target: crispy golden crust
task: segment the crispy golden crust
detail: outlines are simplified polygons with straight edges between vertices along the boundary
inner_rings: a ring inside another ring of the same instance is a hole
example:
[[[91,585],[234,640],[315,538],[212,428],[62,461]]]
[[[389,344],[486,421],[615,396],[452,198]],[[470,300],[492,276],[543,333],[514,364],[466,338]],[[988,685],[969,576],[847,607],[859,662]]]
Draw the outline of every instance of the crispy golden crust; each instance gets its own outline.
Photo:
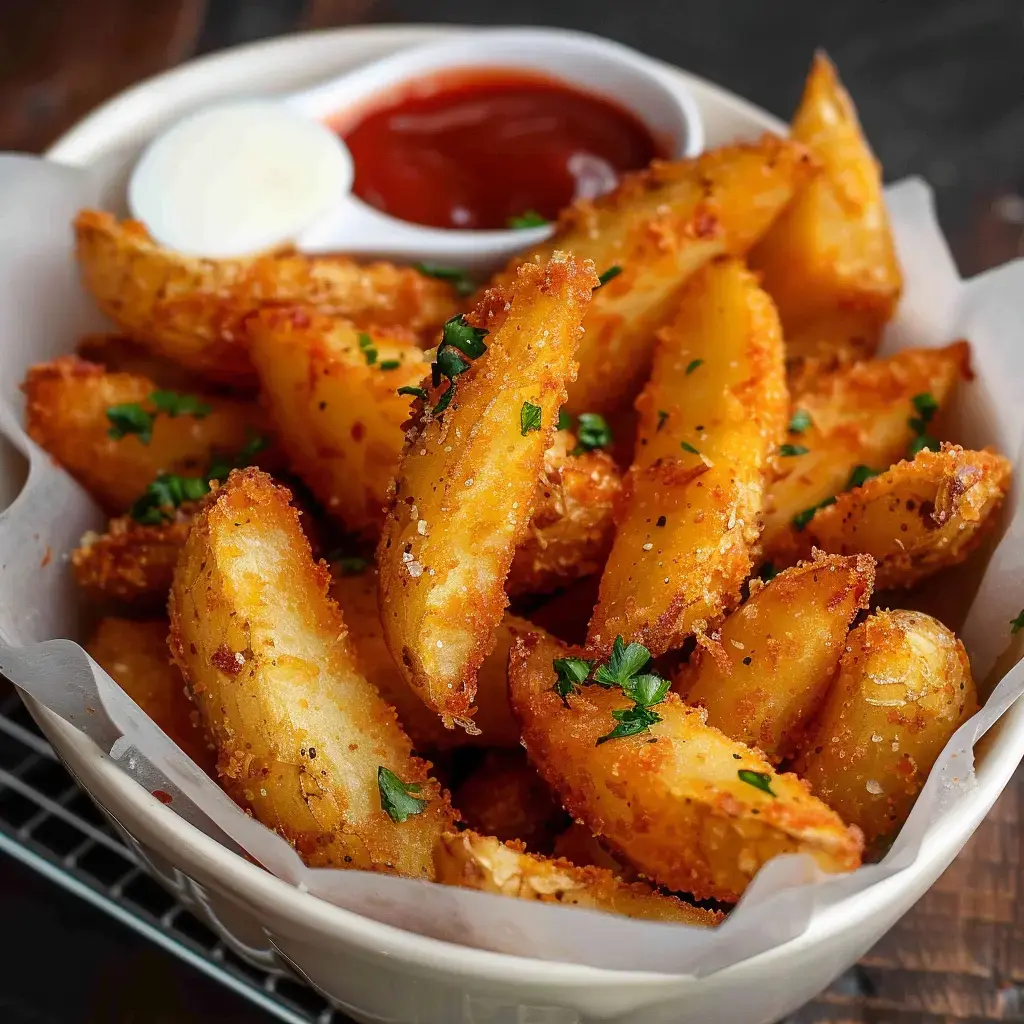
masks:
[[[102,619],[90,641],[85,645],[88,652],[151,719],[201,768],[212,776],[215,770],[215,756],[202,731],[196,710],[189,699],[181,673],[172,662],[167,640],[168,620],[138,621],[110,617]]]
[[[138,222],[119,222],[109,214],[84,209],[74,221],[77,256],[84,283],[102,311],[132,337],[208,379],[234,384],[249,384],[255,381],[239,322],[254,309],[276,304],[304,304],[324,313],[349,319],[361,327],[398,325],[431,342],[437,329],[456,309],[451,285],[387,263],[360,265],[346,257],[310,257],[292,252],[246,259],[212,260],[184,256],[156,245]]]
[[[127,511],[159,473],[202,477],[215,453],[234,456],[253,435],[267,436],[265,417],[256,405],[242,401],[203,396],[213,410],[204,417],[157,415],[150,443],[144,444],[136,434],[117,439],[111,438],[107,409],[120,404],[140,403],[149,409],[149,398],[158,385],[149,378],[127,373],[110,373],[73,355],[31,367],[22,388],[26,396],[26,428],[30,436],[87,489],[109,514],[116,515]],[[261,462],[272,453],[267,452],[260,455]]]
[[[411,398],[397,394],[399,388],[420,384],[428,366],[422,350],[412,343],[358,331],[352,323],[297,307],[264,310],[245,321],[251,357],[259,376],[265,400],[292,466],[327,511],[351,530],[376,538],[384,520],[387,488],[398,467],[405,421],[409,418]]]
[[[800,376],[873,355],[883,328],[894,312],[903,285],[884,202],[880,167],[861,129],[855,107],[827,56],[818,52],[811,67],[801,104],[793,120],[790,137],[808,147],[823,169],[791,203],[749,257],[752,268],[762,273],[764,286],[778,303],[786,338],[791,372]]]
[[[874,576],[874,562],[867,554],[853,557],[823,556],[786,571],[752,593],[748,601],[725,620],[718,636],[704,639],[674,684],[687,702],[707,709],[707,723],[734,739],[759,748],[774,764],[793,752],[798,739],[820,707],[842,654],[848,629],[859,611],[868,607]]]
[[[521,749],[489,751],[481,762],[453,793],[453,803],[458,809],[463,822],[476,831],[503,841],[520,841],[534,853],[550,853],[557,833],[565,828],[567,818],[560,805],[555,802],[549,789],[528,761]]]
[[[476,317],[488,323],[487,350],[458,379],[456,398],[439,418],[418,399],[419,415],[411,422],[395,485],[394,500],[378,550],[383,622],[387,645],[413,688],[450,726],[455,722],[471,728],[477,671],[494,644],[494,633],[506,604],[505,584],[516,548],[526,534],[546,450],[550,447],[566,384],[575,372],[580,322],[597,278],[592,266],[558,253],[545,266],[523,265],[510,300],[493,293],[477,308]],[[527,402],[540,408],[540,427],[522,433],[521,410]],[[434,404],[442,392],[435,386],[427,399]]]
[[[838,554],[864,552],[878,561],[877,582],[879,588],[909,587],[932,573],[964,561],[993,525],[1009,487],[1012,470],[1009,460],[991,451],[969,452],[958,446],[943,444],[941,452],[925,450],[837,498],[837,503],[818,512],[799,538],[806,551],[814,547]]]
[[[941,407],[959,379],[970,377],[968,342],[959,341],[940,349],[906,349],[891,357],[859,363],[821,380],[815,389],[796,398],[793,409],[808,413],[812,425],[800,434],[791,434],[788,441],[808,449],[807,453],[777,459],[778,478],[768,488],[761,545],[765,557],[777,563],[791,564],[802,549],[794,517],[847,490],[851,472],[860,464],[879,471],[901,460],[916,432],[910,421],[918,416],[912,398],[928,392]]]
[[[956,728],[977,710],[977,695],[964,645],[941,623],[919,611],[878,611],[850,634],[837,677],[831,688],[815,730],[806,737],[795,767],[817,795],[847,819],[860,827],[869,843],[895,834],[905,820],[938,755]]]
[[[622,487],[621,474],[611,457],[600,451],[570,454],[577,444],[574,435],[565,430],[556,432],[553,445],[546,453],[529,529],[516,551],[509,575],[506,589],[511,596],[549,592],[581,578],[601,571],[611,546],[614,534],[613,509]]]
[[[192,520],[191,507],[177,510],[172,521],[158,525],[141,525],[129,516],[112,519],[105,534],[87,533],[70,556],[76,582],[93,596],[135,603],[164,605],[179,555],[188,535]]]
[[[637,402],[639,414],[638,444],[618,514],[615,540],[602,577],[600,595],[588,632],[588,647],[607,652],[617,635],[642,642],[656,655],[679,646],[689,634],[703,631],[738,601],[742,583],[749,574],[770,456],[783,436],[788,409],[784,379],[782,334],[772,301],[739,260],[716,260],[697,275],[685,291],[676,322],[662,332],[650,380]]]
[[[634,918],[715,928],[725,915],[687,904],[675,897],[659,893],[644,883],[627,883],[598,867],[578,867],[566,860],[545,858],[528,853],[520,844],[507,843],[469,831],[446,834],[442,838],[435,855],[438,882],[528,900],[592,909]]]
[[[757,143],[726,146],[711,150],[692,160],[652,164],[650,168],[626,177],[616,191],[595,201],[581,201],[564,213],[555,236],[541,247],[512,261],[494,280],[498,285],[508,285],[522,259],[541,263],[556,249],[572,252],[579,259],[592,259],[599,273],[617,265],[623,272],[598,291],[584,321],[585,333],[579,349],[580,370],[576,382],[569,387],[568,407],[573,411],[612,412],[632,401],[648,376],[658,328],[670,318],[677,306],[679,290],[690,276],[716,255],[743,255],[766,231],[775,217],[816,169],[806,149],[796,143],[768,135]]]
[[[432,848],[453,819],[447,796],[428,775],[429,764],[411,756],[411,745],[388,706],[360,672],[340,611],[327,595],[330,575],[323,563],[315,564],[288,492],[257,470],[233,471],[225,486],[209,497],[198,515],[181,556],[170,597],[171,649],[217,748],[220,782],[233,799],[292,844],[309,866],[355,867],[429,878],[433,875]],[[404,782],[417,784],[428,808],[398,824],[382,808],[377,778],[379,765],[390,769]]]
[[[699,899],[737,900],[763,862],[782,852],[807,852],[827,871],[848,871],[860,865],[861,833],[843,825],[838,816],[807,792],[807,788],[795,775],[778,775],[762,756],[705,724],[703,711],[687,707],[673,692],[656,708],[662,719],[646,732],[597,744],[616,725],[611,712],[631,706],[620,690],[589,685],[563,702],[555,692],[552,660],[576,651],[530,635],[513,646],[509,672],[510,700],[521,727],[524,745],[533,764],[562,800],[567,811],[601,837],[645,876],[673,890],[693,893]],[[742,779],[739,771],[758,773],[770,787],[772,794]]]

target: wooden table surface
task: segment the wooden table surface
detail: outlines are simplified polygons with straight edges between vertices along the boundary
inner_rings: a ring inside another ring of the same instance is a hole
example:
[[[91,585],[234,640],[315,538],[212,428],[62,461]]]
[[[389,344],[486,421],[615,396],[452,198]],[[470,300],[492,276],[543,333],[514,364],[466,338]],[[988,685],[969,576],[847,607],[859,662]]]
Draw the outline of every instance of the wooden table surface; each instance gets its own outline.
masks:
[[[522,0],[516,7],[491,0],[135,0],[0,0],[0,148],[39,151],[90,108],[129,84],[202,52],[287,31],[377,21],[554,24],[600,32],[707,76],[785,117],[794,106],[811,51],[823,45],[837,61],[890,179],[920,173],[936,187],[940,215],[965,275],[995,265],[1024,252],[1024,70],[1024,6],[1017,0],[791,0],[787,2],[690,0]],[[908,915],[852,970],[790,1019],[794,1024],[1024,1020],[1024,894],[1021,889],[1020,772],[956,862]],[[7,1022],[262,1021],[264,1016],[156,949],[139,949],[139,941],[13,864],[0,863],[0,905],[22,926],[17,955],[0,965],[0,1018]]]

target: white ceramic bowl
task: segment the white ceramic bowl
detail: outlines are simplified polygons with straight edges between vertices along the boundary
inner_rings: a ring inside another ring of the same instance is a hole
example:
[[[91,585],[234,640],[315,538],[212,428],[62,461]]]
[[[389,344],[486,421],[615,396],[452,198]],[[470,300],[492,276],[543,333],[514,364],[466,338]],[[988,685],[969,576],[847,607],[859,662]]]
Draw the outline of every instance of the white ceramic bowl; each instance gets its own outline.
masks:
[[[82,734],[31,700],[28,707],[70,769],[152,869],[237,950],[261,964],[288,964],[359,1021],[428,1024],[579,1024],[598,1020],[637,1024],[695,1024],[713,1019],[738,1024],[775,1021],[814,995],[869,948],[907,910],[949,864],[992,805],[1017,764],[1024,725],[1024,701],[1011,708],[983,744],[977,767],[977,788],[968,813],[944,821],[927,835],[915,865],[819,917],[812,928],[792,941],[705,978],[604,970],[515,957],[456,946],[368,920],[304,893],[252,865],[194,828],[136,784]],[[102,180],[108,205],[123,204],[124,175],[148,137],[191,110],[222,97],[272,90],[288,93],[405,46],[451,36],[457,31],[418,27],[380,27],[293,36],[196,61],[129,90],[85,119],[51,149],[51,158],[92,169]],[[658,73],[686,84],[700,109],[708,146],[782,127],[764,112],[693,76],[662,66]]]

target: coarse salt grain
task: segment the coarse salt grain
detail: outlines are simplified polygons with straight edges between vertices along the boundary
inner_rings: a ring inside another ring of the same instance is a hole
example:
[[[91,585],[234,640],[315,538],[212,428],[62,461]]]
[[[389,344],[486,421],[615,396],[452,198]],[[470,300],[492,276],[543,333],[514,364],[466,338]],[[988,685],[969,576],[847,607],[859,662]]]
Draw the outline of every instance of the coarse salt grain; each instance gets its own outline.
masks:
[[[883,792],[883,788],[879,782],[873,779],[867,781],[865,785],[867,792],[873,795],[881,795]]]

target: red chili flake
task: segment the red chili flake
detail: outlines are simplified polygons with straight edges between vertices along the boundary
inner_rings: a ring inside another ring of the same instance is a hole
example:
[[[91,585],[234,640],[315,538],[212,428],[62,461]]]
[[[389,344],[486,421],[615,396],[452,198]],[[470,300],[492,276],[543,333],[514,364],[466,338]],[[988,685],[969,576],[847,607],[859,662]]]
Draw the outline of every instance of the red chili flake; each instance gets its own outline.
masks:
[[[172,802],[172,796],[166,792],[160,789],[152,791],[152,794],[157,800],[166,805]]]
[[[211,664],[225,674],[231,676],[236,676],[244,665],[245,661],[244,656],[239,652],[232,652],[226,643],[222,643],[211,656]]]

